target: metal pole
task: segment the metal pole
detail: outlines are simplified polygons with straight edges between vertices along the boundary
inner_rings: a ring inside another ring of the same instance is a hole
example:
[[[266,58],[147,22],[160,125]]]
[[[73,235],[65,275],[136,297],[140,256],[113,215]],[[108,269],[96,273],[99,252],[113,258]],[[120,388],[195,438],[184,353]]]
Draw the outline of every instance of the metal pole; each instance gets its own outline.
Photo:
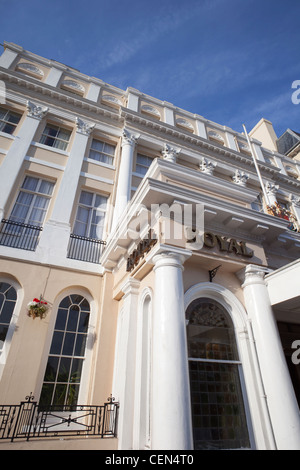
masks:
[[[247,132],[244,123],[243,125],[244,131],[246,136],[251,153],[256,170],[260,183],[264,196],[265,200],[267,205],[270,205],[269,197],[268,196],[262,179],[261,175],[256,158]]]

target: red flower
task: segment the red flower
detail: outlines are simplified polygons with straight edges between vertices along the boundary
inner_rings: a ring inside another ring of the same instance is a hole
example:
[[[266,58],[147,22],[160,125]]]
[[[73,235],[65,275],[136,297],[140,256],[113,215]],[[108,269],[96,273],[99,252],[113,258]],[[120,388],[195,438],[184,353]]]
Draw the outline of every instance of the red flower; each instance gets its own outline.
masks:
[[[40,300],[36,298],[35,298],[33,300],[34,302],[38,302],[39,304]]]

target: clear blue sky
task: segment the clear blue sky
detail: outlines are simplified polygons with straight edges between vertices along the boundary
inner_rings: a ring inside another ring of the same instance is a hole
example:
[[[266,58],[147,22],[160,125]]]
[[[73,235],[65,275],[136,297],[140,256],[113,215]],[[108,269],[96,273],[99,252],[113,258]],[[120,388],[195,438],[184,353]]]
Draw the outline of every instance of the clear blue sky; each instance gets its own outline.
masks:
[[[147,94],[172,103],[177,106],[239,131],[245,122],[248,131],[263,117],[272,121],[278,137],[287,127],[300,132],[300,106],[292,103],[292,82],[300,79],[300,0],[93,0],[0,0],[0,42],[7,41],[21,45],[26,49],[44,57],[54,59],[123,89],[134,87]]]

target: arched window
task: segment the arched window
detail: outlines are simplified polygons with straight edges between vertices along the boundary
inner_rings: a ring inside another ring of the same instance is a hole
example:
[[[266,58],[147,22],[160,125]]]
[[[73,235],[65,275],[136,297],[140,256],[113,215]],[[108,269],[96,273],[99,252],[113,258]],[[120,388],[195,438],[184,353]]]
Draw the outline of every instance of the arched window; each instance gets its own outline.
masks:
[[[16,304],[17,298],[17,293],[15,288],[10,284],[6,282],[0,282],[0,354],[3,349],[5,341],[11,321],[14,309]]]
[[[47,364],[40,399],[40,405],[65,405],[72,406],[77,404],[82,370],[85,357],[87,335],[89,322],[90,308],[89,302],[81,295],[72,294],[67,296],[60,302],[55,325]]]
[[[209,449],[230,449],[251,448],[250,443],[240,377],[240,363],[237,350],[234,330],[231,318],[223,306],[214,300],[207,298],[200,298],[191,302],[186,311],[190,383],[194,445],[194,450]]]

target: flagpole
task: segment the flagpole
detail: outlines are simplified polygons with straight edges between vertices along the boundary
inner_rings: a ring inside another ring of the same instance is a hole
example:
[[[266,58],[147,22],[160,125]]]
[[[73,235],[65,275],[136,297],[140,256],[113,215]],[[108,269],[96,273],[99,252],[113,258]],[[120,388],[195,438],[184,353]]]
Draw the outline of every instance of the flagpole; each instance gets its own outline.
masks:
[[[244,131],[246,136],[249,147],[253,160],[256,170],[260,183],[264,196],[265,200],[267,205],[270,205],[269,197],[268,197],[262,178],[258,165],[249,137],[244,124],[243,125]]]

